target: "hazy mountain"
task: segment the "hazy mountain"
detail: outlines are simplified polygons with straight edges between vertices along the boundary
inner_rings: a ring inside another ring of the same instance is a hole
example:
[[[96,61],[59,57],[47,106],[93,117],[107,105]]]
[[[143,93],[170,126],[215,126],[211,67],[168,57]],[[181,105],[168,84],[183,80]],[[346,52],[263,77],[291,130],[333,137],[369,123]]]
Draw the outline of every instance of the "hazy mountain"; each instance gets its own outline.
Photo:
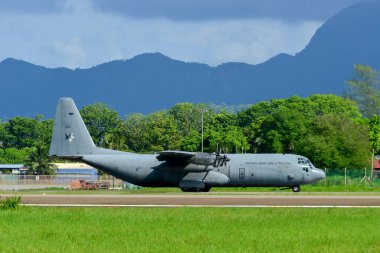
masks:
[[[241,63],[227,63],[214,67],[197,63],[187,63],[171,59],[159,53],[152,53],[139,55],[129,60],[121,60],[105,63],[88,69],[46,68],[10,58],[0,62],[0,118],[9,118],[17,115],[30,116],[42,114],[52,118],[57,98],[69,95],[75,99],[79,107],[97,101],[101,101],[110,105],[123,115],[133,112],[150,112],[160,109],[169,108],[176,103],[185,101],[221,104],[249,104],[273,98],[283,98],[293,95],[306,96],[316,93],[328,93],[343,94],[344,82],[352,77],[354,64],[358,63],[372,65],[375,69],[380,69],[380,2],[371,1],[357,4],[343,10],[329,20],[318,30],[304,50],[293,56],[282,54],[276,56],[264,63],[256,65]]]

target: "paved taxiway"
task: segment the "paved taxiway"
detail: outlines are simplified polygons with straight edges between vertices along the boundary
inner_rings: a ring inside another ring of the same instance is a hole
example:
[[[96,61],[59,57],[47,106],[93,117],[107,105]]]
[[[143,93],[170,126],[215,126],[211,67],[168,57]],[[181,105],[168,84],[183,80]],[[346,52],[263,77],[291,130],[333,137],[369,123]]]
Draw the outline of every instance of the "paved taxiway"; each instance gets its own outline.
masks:
[[[148,206],[161,206],[165,207],[176,206],[229,206],[252,207],[259,206],[288,207],[304,206],[309,207],[328,206],[351,207],[380,207],[380,196],[370,196],[366,195],[360,196],[335,195],[331,196],[315,195],[244,195],[219,194],[217,195],[195,194],[153,194],[123,195],[53,195],[31,194],[22,195],[22,203],[27,205],[58,206]]]

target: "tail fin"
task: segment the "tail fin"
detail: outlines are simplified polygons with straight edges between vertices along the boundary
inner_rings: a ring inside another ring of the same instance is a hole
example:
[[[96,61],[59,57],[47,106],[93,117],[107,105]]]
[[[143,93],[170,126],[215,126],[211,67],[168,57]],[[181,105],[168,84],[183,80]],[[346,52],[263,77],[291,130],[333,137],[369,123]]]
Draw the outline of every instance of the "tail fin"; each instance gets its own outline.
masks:
[[[97,149],[88,131],[72,98],[60,98],[57,105],[52,139],[49,152],[49,156],[54,156],[72,158],[80,157],[83,155],[95,153]]]

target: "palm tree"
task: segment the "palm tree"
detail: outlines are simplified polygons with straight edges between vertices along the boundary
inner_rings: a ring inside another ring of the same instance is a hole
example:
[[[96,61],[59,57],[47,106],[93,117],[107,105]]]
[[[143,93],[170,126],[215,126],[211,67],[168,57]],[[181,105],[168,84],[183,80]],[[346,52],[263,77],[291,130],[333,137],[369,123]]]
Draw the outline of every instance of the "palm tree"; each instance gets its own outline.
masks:
[[[51,175],[55,174],[55,169],[54,171],[55,166],[51,163],[51,159],[49,158],[48,153],[47,146],[42,143],[43,142],[37,142],[33,150],[30,154],[27,159],[27,164],[26,164],[29,168],[30,173],[42,175]]]
[[[118,126],[108,133],[105,134],[104,141],[105,147],[111,149],[115,150],[128,151],[129,149],[126,143],[126,140],[124,130],[124,125],[122,124],[118,124]]]

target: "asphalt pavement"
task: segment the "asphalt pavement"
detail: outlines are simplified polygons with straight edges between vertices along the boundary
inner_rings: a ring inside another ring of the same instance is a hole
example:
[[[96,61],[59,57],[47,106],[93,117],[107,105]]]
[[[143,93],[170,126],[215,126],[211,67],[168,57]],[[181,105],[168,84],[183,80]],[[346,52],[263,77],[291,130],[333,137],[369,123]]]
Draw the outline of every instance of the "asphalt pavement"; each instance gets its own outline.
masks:
[[[43,194],[27,194],[21,195],[22,203],[26,205],[57,206],[122,206],[171,207],[184,206],[237,207],[380,207],[380,196],[360,195],[351,196],[343,195],[335,195],[331,196],[319,195],[299,195],[295,194],[287,195],[261,195],[255,194],[251,195],[247,194],[242,195],[222,194],[206,194],[200,193],[198,194],[139,194],[127,195],[91,194],[87,195],[59,194],[55,195]]]

